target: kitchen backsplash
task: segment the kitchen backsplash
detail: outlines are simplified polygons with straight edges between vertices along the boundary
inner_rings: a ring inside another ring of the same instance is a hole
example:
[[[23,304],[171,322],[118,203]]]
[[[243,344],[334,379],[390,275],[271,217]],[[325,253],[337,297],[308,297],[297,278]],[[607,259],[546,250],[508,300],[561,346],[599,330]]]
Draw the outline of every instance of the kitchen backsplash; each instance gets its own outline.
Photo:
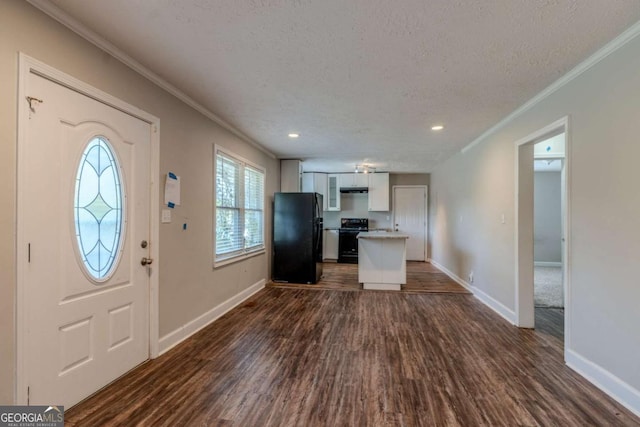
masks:
[[[340,228],[340,218],[369,218],[369,228],[385,228],[383,229],[391,228],[391,212],[368,212],[368,195],[365,193],[343,193],[341,196],[341,211],[324,211],[323,216],[324,228]]]

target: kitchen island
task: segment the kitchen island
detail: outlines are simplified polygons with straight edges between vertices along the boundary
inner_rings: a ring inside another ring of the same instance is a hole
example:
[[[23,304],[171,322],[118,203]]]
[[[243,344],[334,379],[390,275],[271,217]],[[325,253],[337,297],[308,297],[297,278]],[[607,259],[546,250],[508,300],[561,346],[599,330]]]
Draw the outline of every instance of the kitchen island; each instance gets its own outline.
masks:
[[[358,243],[358,281],[363,284],[363,289],[384,290],[400,290],[402,284],[406,284],[406,239],[410,238],[406,234],[395,232],[374,231],[370,232],[362,232],[357,235]]]

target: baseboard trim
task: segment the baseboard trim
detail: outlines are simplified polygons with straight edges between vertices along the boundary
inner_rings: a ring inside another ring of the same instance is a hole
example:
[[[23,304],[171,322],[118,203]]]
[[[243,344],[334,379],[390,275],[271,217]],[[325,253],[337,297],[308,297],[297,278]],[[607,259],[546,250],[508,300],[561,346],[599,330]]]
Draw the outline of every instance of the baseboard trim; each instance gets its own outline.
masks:
[[[534,266],[539,267],[562,267],[562,263],[560,262],[552,262],[536,261],[535,263],[534,261]]]
[[[469,291],[473,293],[474,296],[491,309],[510,323],[514,325],[516,324],[515,320],[516,320],[515,312],[510,309],[484,292],[477,288],[472,286],[467,282],[436,261],[431,258],[431,264],[442,271],[453,280]]]
[[[430,263],[443,272],[453,280],[462,286],[470,292],[474,292],[472,286],[454,273],[435,260],[431,259]]]
[[[637,416],[640,416],[640,391],[634,388],[608,371],[572,350],[565,349],[565,361],[568,366],[604,392]],[[467,282],[436,261],[432,259],[430,263],[442,271],[453,280],[474,294],[474,296],[510,323],[516,325],[515,318],[516,320],[515,312],[509,309],[501,303],[482,291],[472,286]]]
[[[210,324],[234,308],[265,287],[266,283],[266,278],[261,280],[198,317],[192,320],[184,325],[160,338],[159,343],[159,355],[162,355],[183,341]]]
[[[506,320],[513,325],[516,325],[516,317],[515,312],[511,310],[503,304],[481,290],[477,288],[473,288],[474,296]]]
[[[567,365],[611,397],[636,415],[640,417],[640,391],[634,388],[622,380],[605,369],[572,350],[565,350],[565,360]]]

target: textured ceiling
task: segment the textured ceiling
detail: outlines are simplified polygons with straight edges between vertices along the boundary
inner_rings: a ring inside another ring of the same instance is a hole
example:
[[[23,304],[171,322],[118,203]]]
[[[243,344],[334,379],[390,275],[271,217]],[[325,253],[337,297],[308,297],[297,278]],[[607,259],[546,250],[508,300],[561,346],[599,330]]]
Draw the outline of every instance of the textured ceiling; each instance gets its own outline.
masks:
[[[428,172],[640,19],[640,1],[632,0],[297,0],[55,0],[56,5],[279,157],[305,159],[305,170],[351,171],[356,163],[369,163],[381,170],[396,172]],[[435,123],[445,124],[445,130],[436,133],[429,129]],[[286,134],[295,131],[302,136],[291,141]]]

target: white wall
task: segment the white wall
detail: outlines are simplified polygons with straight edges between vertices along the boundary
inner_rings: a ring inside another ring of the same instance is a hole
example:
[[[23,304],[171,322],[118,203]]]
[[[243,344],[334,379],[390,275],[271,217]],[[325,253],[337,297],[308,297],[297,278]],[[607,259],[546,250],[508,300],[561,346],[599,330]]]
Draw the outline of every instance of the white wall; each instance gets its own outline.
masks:
[[[636,36],[624,46],[482,139],[480,143],[440,165],[431,175],[431,222],[432,258],[460,277],[466,277],[470,269],[475,271],[474,286],[513,311],[515,274],[514,269],[514,142],[566,116],[570,117],[570,149],[567,154],[570,162],[570,247],[571,307],[569,323],[572,338],[567,351],[578,358],[612,388],[626,389],[632,403],[640,412],[640,332],[640,286],[637,276],[638,255],[640,251],[640,169],[636,166],[640,155],[640,97],[640,38]],[[506,216],[506,224],[501,224],[501,213]],[[616,384],[615,376],[623,382]]]
[[[534,262],[545,262],[562,263],[562,245],[561,241],[562,235],[561,190],[561,172],[534,172]]]
[[[546,140],[536,143],[534,147],[534,157],[537,158],[563,158],[565,155],[565,133],[561,133]]]
[[[161,175],[171,170],[182,177],[182,205],[173,211],[174,223],[161,225],[159,242],[150,242],[160,245],[160,335],[165,336],[259,281],[270,277],[271,207],[272,194],[280,187],[279,165],[276,160],[230,133],[105,53],[21,0],[2,0],[0,4],[0,115],[0,198],[3,208],[0,212],[0,334],[0,404],[12,403],[15,383],[15,355],[16,235],[16,132],[17,114],[18,52],[23,52],[144,110],[161,119],[160,164]],[[213,144],[218,144],[266,168],[267,212],[266,236],[267,254],[218,269],[212,270],[212,240]],[[182,222],[189,222],[187,231],[182,230]]]
[[[340,227],[340,218],[369,218],[368,205],[368,195],[365,193],[346,193],[344,194],[339,194],[341,205],[341,211],[325,211],[324,214],[323,223],[325,227],[334,228]]]

